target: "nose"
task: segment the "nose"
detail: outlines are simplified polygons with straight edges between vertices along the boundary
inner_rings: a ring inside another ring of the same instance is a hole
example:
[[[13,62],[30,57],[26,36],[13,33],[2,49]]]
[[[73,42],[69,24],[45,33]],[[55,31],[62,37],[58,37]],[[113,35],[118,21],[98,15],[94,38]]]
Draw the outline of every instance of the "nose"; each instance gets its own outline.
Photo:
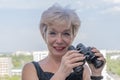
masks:
[[[56,42],[58,44],[62,44],[63,43],[63,39],[61,34],[60,33],[57,37]]]

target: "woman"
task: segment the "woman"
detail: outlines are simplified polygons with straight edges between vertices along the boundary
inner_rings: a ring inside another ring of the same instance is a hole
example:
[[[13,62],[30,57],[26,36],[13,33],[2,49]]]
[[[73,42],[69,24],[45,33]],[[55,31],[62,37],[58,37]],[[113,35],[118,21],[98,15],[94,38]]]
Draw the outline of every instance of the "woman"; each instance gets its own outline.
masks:
[[[72,43],[77,33],[80,26],[80,20],[77,14],[72,10],[67,8],[63,8],[60,6],[53,6],[44,11],[41,17],[40,25],[40,29],[42,36],[44,40],[47,45],[49,52],[48,56],[42,60],[38,62],[34,62],[28,63],[24,66],[22,74],[22,80],[91,80],[90,78],[92,78],[89,76],[94,76],[92,80],[96,80],[101,80],[102,76],[101,75],[102,70],[104,66],[104,65],[101,67],[97,69],[91,64],[85,65],[82,67],[84,68],[81,74],[76,74],[72,69],[78,66],[83,65],[83,62],[80,62],[85,59],[85,57],[82,53],[81,55],[77,50],[68,50],[68,48]],[[93,47],[91,51],[95,53],[95,55],[99,57],[98,60],[102,60],[105,64],[105,60],[103,56],[100,52],[100,51]],[[90,72],[91,70],[91,74]]]

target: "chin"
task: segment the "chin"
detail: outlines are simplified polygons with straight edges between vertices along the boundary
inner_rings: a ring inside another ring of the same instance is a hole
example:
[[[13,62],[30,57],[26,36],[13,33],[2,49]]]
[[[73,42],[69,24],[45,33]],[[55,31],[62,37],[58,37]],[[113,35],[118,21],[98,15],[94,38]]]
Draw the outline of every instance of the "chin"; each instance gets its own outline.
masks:
[[[68,51],[64,50],[60,51],[53,50],[53,54],[57,56],[61,56],[66,55],[64,54]]]
[[[58,56],[62,56],[66,54],[67,50],[66,48],[60,50],[53,47],[48,47],[49,50],[51,54]]]

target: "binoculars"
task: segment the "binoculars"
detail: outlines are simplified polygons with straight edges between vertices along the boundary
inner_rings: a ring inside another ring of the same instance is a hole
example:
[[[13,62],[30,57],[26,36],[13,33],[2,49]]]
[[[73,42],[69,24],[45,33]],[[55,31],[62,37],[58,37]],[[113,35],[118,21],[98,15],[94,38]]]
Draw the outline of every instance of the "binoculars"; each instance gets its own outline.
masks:
[[[90,65],[92,63],[93,64],[95,68],[101,68],[99,67],[103,66],[104,62],[100,60],[97,59],[98,57],[94,55],[94,54],[91,50],[93,49],[90,47],[86,47],[81,43],[80,43],[75,47],[71,45],[68,49],[69,50],[75,50],[79,51],[80,54],[84,54],[85,58],[82,62],[83,62],[83,64],[77,67],[73,68],[73,69],[75,73],[79,73],[82,72],[83,68],[83,66],[85,63],[86,60]]]

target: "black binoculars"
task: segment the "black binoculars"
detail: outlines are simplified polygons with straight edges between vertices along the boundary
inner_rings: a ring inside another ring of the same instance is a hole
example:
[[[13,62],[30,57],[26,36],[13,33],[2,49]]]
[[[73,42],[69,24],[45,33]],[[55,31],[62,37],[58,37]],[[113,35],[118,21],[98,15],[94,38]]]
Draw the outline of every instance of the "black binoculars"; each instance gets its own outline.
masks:
[[[91,50],[93,49],[90,47],[86,47],[81,43],[79,43],[76,47],[76,48],[73,46],[71,46],[67,49],[70,50],[76,50],[80,52],[78,53],[84,54],[85,58],[83,61],[83,65],[81,65],[77,67],[73,68],[74,72],[79,73],[83,70],[83,66],[86,60],[90,65],[92,63],[93,64],[95,68],[101,68],[99,67],[103,66],[104,62],[100,60],[97,59],[98,57],[94,55],[94,54]]]

